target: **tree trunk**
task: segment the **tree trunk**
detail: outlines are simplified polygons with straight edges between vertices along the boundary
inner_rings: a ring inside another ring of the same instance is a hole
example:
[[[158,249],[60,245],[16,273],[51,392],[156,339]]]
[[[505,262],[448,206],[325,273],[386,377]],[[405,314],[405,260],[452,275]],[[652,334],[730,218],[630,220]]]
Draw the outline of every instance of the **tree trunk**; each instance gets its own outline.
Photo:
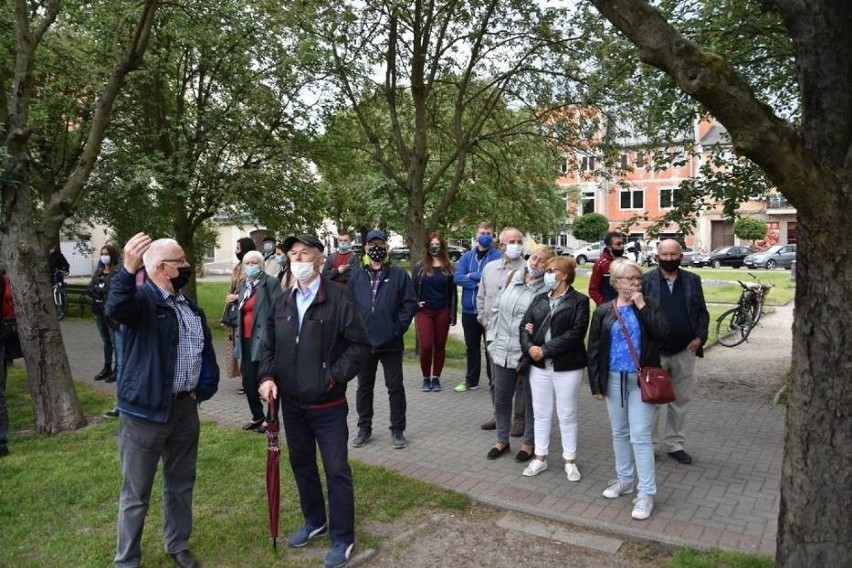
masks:
[[[797,260],[796,314],[793,327],[793,387],[787,411],[785,453],[782,474],[776,565],[793,568],[805,566],[849,566],[852,562],[852,352],[849,347],[852,336],[852,265],[838,254],[837,248],[852,216],[852,203],[838,197],[852,193],[852,183],[832,188],[837,202],[824,204],[827,209],[835,208],[830,226],[825,217],[814,219],[800,212]]]
[[[19,176],[5,178],[2,190],[4,198],[13,195],[17,214],[8,216],[5,228],[0,234],[0,249],[12,286],[13,299],[17,316],[19,338],[26,365],[29,391],[31,395],[37,432],[50,434],[77,429],[87,424],[74,389],[69,364],[57,318],[47,269],[48,261],[30,216],[19,213],[32,210],[31,193],[25,165],[20,165],[9,169],[20,172]],[[25,164],[24,156],[18,155],[18,164]]]

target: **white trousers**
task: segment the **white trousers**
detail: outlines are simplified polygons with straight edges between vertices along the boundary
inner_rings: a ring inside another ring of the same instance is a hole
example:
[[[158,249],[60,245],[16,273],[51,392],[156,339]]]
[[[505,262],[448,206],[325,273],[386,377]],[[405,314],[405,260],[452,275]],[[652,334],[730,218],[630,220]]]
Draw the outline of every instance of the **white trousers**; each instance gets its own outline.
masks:
[[[574,460],[576,455],[578,430],[577,414],[578,398],[583,371],[582,369],[557,372],[550,369],[541,369],[532,365],[530,372],[530,387],[534,416],[535,455],[540,456],[548,456],[554,404],[555,403],[562,441],[563,459]]]

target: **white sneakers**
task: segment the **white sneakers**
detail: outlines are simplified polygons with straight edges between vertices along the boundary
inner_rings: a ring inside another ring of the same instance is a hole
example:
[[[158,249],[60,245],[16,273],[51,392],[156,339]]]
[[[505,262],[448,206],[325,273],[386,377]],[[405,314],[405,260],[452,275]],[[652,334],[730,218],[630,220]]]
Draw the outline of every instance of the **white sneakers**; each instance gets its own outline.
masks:
[[[638,496],[634,501],[634,507],[632,513],[632,518],[636,520],[645,520],[650,517],[654,506],[653,498],[649,496]]]
[[[531,477],[537,475],[542,472],[546,470],[548,467],[547,461],[542,461],[535,458],[530,461],[530,463],[523,472],[523,476]]]
[[[619,480],[614,480],[609,482],[608,487],[603,491],[602,495],[607,498],[612,499],[616,498],[624,494],[628,494],[633,492],[633,482],[623,482]]]
[[[574,482],[579,482],[581,479],[581,475],[577,467],[576,463],[566,463],[564,467],[565,472],[568,480]]]

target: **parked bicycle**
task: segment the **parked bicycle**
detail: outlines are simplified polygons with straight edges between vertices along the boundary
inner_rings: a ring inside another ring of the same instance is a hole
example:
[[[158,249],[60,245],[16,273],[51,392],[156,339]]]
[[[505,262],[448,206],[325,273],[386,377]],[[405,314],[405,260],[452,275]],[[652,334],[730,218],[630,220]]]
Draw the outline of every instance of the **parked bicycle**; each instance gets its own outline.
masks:
[[[62,320],[66,315],[68,311],[68,297],[65,288],[65,282],[64,278],[68,274],[64,271],[56,269],[53,274],[52,279],[53,284],[52,288],[53,294],[53,299],[55,306],[58,320]]]
[[[720,345],[731,347],[737,346],[746,340],[753,329],[761,319],[766,297],[772,287],[772,283],[762,283],[755,275],[748,273],[757,282],[746,282],[738,281],[742,291],[736,307],[726,311],[717,319],[717,340]]]

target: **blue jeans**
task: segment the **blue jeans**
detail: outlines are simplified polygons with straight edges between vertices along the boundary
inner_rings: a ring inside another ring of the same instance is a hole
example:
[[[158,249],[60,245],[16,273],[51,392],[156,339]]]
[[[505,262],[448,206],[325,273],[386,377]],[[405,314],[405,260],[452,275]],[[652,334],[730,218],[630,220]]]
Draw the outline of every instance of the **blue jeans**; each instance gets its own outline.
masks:
[[[114,339],[115,361],[116,359],[115,374],[117,380],[120,378],[123,367],[123,333],[120,328],[115,330],[113,335]]]
[[[289,460],[298,489],[301,508],[306,524],[311,527],[320,527],[329,519],[329,531],[333,543],[350,544],[354,542],[354,487],[352,473],[348,461],[348,450],[347,446],[349,434],[347,423],[348,405],[344,402],[339,405],[318,409],[303,408],[290,401],[282,400],[282,417],[286,439],[289,450]],[[327,516],[316,456],[317,446],[322,458],[328,490],[329,507]]]
[[[616,471],[618,479],[623,482],[634,482],[634,458],[638,479],[637,491],[639,496],[652,496],[656,494],[655,473],[655,463],[652,432],[656,414],[656,406],[642,402],[637,373],[610,372],[605,397],[611,424]]]

